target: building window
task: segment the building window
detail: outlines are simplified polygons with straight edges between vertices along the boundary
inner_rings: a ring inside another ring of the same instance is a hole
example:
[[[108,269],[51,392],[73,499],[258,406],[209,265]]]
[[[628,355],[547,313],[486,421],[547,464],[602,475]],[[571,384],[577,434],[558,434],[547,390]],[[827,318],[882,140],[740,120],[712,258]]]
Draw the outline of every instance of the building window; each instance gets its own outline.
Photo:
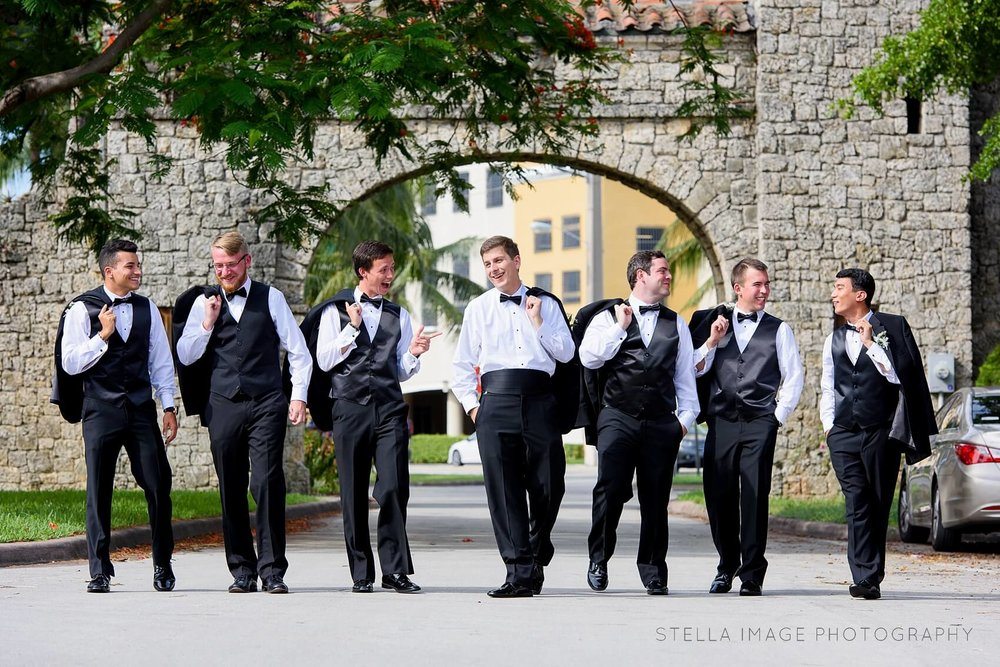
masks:
[[[537,273],[535,276],[535,286],[552,293],[552,273]]]
[[[907,120],[907,134],[920,134],[922,131],[922,105],[921,100],[914,98],[906,97],[905,101]]]
[[[662,238],[665,229],[661,227],[638,227],[636,234],[636,251],[648,251],[655,250],[659,244]]]
[[[575,215],[573,216],[564,216],[562,219],[562,244],[564,249],[576,248],[580,248],[580,217]]]
[[[470,263],[469,256],[457,256],[453,257],[452,273],[465,278],[469,278],[470,274]]]
[[[581,299],[580,287],[581,279],[580,271],[565,271],[562,276],[563,288],[562,299],[564,303],[579,303]]]
[[[471,188],[469,177],[469,172],[459,172],[459,178],[463,181],[464,185],[462,188],[462,192],[468,204],[469,195]],[[457,198],[453,203],[453,212],[462,212],[462,206]]]
[[[504,192],[502,175],[498,172],[490,169],[487,174],[486,197],[486,204],[487,208],[502,207]]]
[[[422,190],[421,203],[421,213],[426,216],[431,215],[435,215],[437,212],[437,196],[433,183],[426,183]]]
[[[546,219],[540,219],[532,222],[531,226],[534,236],[534,248],[535,252],[548,251],[552,249],[552,240],[551,221]]]
[[[438,315],[437,311],[430,302],[431,301],[425,299],[422,304],[421,311],[421,315],[422,319],[421,324],[426,327],[433,326],[437,326],[438,322]]]

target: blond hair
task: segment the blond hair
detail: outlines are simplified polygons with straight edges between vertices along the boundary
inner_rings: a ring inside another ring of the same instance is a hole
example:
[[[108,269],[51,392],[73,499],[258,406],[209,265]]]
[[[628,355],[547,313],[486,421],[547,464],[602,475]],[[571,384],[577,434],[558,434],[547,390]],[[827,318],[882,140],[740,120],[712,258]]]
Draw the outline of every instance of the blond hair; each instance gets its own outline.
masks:
[[[234,230],[219,235],[212,243],[212,247],[221,249],[228,255],[245,254],[249,254],[249,248],[244,238],[239,232]]]

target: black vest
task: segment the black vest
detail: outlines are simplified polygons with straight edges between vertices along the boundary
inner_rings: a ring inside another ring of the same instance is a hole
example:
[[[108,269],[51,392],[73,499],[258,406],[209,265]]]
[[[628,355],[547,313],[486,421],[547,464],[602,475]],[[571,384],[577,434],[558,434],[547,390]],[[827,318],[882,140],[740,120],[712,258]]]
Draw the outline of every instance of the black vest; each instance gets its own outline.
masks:
[[[603,403],[631,416],[642,419],[656,419],[674,413],[676,409],[676,397],[674,377],[679,340],[676,313],[661,305],[656,325],[648,348],[644,346],[636,318],[629,325],[627,338],[623,341],[616,355],[601,367],[606,379],[603,395]]]
[[[269,307],[269,285],[251,280],[251,285],[241,317],[238,323],[230,312],[227,299],[222,296],[222,309],[214,329],[206,353],[211,350],[211,392],[232,399],[241,392],[255,398],[282,389],[279,357],[280,349],[280,340],[272,319]]]
[[[331,396],[335,399],[341,399],[364,405],[374,399],[380,405],[404,403],[400,386],[396,350],[401,337],[400,309],[398,305],[382,299],[381,316],[374,340],[370,339],[366,326],[362,321],[360,333],[355,340],[356,346],[344,361],[331,370]],[[330,306],[338,309],[341,327],[346,327],[350,319],[346,311],[346,302],[339,301]]]
[[[141,405],[151,400],[152,392],[149,371],[149,347],[151,322],[149,300],[134,293],[130,300],[132,307],[133,325],[127,341],[123,340],[116,329],[107,341],[108,349],[95,365],[83,373],[83,391],[85,396],[116,405],[121,406],[127,402],[133,405]],[[99,318],[100,309],[92,302],[84,301],[88,312],[92,334],[96,334],[102,327]],[[102,286],[87,293],[94,296],[110,307],[112,303]]]
[[[840,327],[833,333],[831,350],[834,367],[835,409],[834,424],[849,429],[887,426],[892,423],[899,398],[899,387],[891,383],[882,376],[862,346],[857,363],[852,365],[846,349],[846,329]]]
[[[706,414],[731,421],[742,419],[752,419],[775,413],[776,395],[782,379],[778,362],[776,339],[781,320],[766,313],[761,313],[761,319],[742,353],[740,352],[731,323],[729,332],[718,345],[713,363],[711,390]]]

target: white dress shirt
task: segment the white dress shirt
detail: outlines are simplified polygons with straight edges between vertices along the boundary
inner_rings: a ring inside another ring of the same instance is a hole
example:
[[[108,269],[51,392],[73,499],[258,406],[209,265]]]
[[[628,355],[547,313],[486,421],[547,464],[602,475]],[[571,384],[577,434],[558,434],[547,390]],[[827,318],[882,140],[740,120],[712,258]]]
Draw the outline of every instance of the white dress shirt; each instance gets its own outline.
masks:
[[[540,370],[552,375],[557,362],[569,362],[573,357],[575,346],[567,324],[557,303],[548,297],[541,297],[540,315],[544,324],[536,331],[526,312],[526,288],[523,284],[511,296],[521,296],[520,304],[500,300],[500,292],[494,288],[473,299],[466,308],[457,348],[453,360],[454,379],[452,390],[467,413],[478,406],[476,366],[481,376],[494,370],[511,369]]]
[[[80,374],[94,366],[108,349],[108,343],[101,339],[99,331],[93,332],[85,304],[78,300],[70,308],[65,317],[61,350],[63,370],[70,375]],[[161,316],[157,307],[150,298],[150,324],[148,368],[152,387],[163,408],[174,407],[174,371],[172,358]],[[133,305],[127,302],[111,306],[116,318],[115,328],[123,340],[127,341],[133,326]],[[104,288],[105,292],[112,301],[117,298],[129,298],[134,293],[130,292],[124,297],[119,297]]]
[[[782,320],[776,334],[776,350],[781,378],[781,383],[775,398],[777,405],[774,413],[780,424],[785,424],[788,418],[799,402],[804,383],[804,372],[796,340],[790,326]],[[731,323],[732,334],[741,353],[745,350],[764,314],[763,310],[759,311],[756,321],[745,319],[739,323],[737,315],[741,311],[734,309]],[[712,348],[706,355],[704,368],[697,373],[699,377],[708,372],[714,361],[716,348]]]
[[[331,304],[322,312],[318,333],[316,349],[317,363],[322,370],[329,371],[344,361],[357,346],[356,340],[361,331],[351,326],[341,328],[339,308],[335,304]],[[408,351],[413,338],[412,318],[406,309],[400,306],[399,322],[401,334],[396,349],[398,379],[404,382],[420,370],[420,359]],[[360,302],[362,292],[359,287],[354,289],[355,303],[361,303],[362,321],[370,340],[374,341],[383,312],[381,297],[376,298],[374,302]]]
[[[298,326],[283,294],[272,286],[268,286],[268,305],[270,314],[280,341],[280,349],[287,350],[292,385],[291,400],[306,401],[312,370],[312,358],[303,335]],[[202,295],[196,298],[193,304],[177,347],[178,360],[188,366],[201,358],[211,337],[212,330],[206,330],[202,325],[204,318],[206,297]],[[223,295],[227,300],[230,313],[238,323],[246,304],[246,297],[237,295],[228,298]],[[249,294],[252,280],[248,277],[242,288]]]
[[[700,410],[695,383],[695,365],[702,360],[696,357],[688,327],[683,317],[677,314],[677,327],[679,340],[673,378],[676,396],[676,416],[686,430],[690,430]],[[611,310],[606,310],[594,316],[588,325],[579,349],[581,364],[587,368],[594,369],[600,368],[617,354],[621,345],[628,338],[628,333],[619,326]],[[640,306],[660,304],[646,304],[631,296],[628,301],[633,310],[633,318],[636,322],[644,345],[648,347],[658,320],[659,309],[640,313]],[[696,353],[702,355],[704,347]]]
[[[821,387],[820,414],[824,432],[828,432],[833,426],[836,407],[836,397],[834,381],[834,362],[832,352],[832,345],[833,333],[825,338],[823,353],[823,372],[821,380]],[[900,383],[888,354],[877,343],[873,343],[867,350],[867,354],[880,374],[893,384],[899,385]],[[847,330],[845,344],[847,353],[852,363],[856,364],[864,347],[858,331]],[[862,319],[870,320],[872,314],[870,310]]]

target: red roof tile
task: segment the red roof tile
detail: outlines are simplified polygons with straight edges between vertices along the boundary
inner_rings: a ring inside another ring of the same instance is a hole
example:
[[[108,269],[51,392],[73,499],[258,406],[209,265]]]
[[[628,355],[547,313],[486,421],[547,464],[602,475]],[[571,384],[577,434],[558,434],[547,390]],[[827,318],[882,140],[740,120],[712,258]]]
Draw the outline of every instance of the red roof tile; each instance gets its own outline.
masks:
[[[676,10],[671,3],[658,0],[636,0],[631,9],[627,9],[615,0],[604,0],[601,5],[587,8],[584,21],[593,32],[606,32],[619,33],[635,30],[641,32],[668,32],[685,24],[693,26],[709,26],[717,30],[742,33],[755,31],[755,25],[746,1],[740,0],[675,0]]]

